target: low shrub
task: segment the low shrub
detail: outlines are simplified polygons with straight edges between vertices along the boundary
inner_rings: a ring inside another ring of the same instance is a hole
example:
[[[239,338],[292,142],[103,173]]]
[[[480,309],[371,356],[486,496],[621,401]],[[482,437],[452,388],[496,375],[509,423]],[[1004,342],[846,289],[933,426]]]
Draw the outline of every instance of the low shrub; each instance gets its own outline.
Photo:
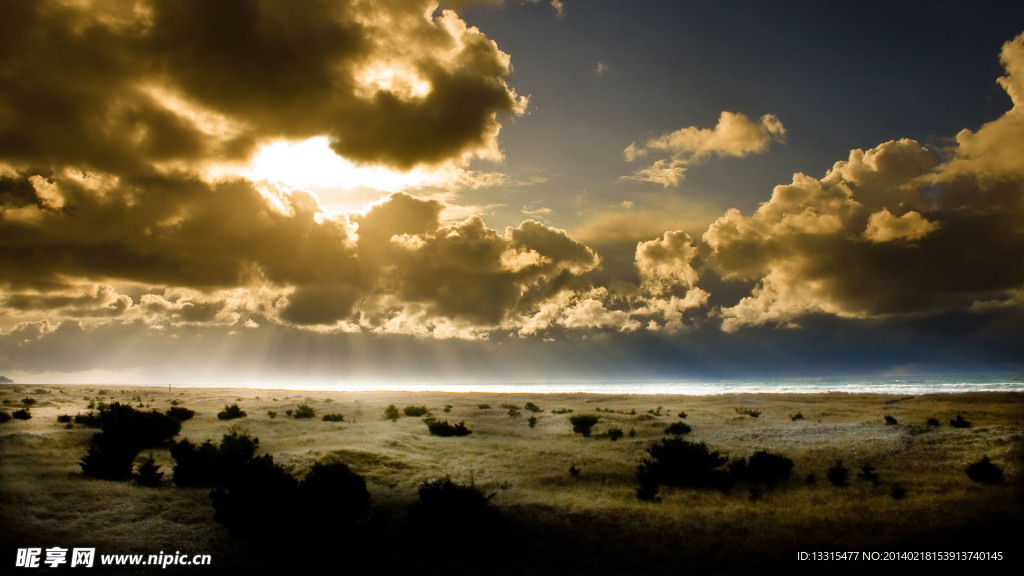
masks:
[[[463,549],[467,546],[473,548],[493,539],[500,531],[504,523],[499,511],[490,501],[492,497],[485,494],[473,484],[465,485],[456,483],[447,476],[439,479],[423,483],[418,490],[418,500],[410,506],[409,521],[411,531],[432,545],[451,543]]]
[[[391,421],[396,422],[400,415],[399,411],[396,406],[392,404],[385,408],[382,419]]]
[[[745,408],[735,408],[735,411],[739,414],[744,415],[748,415],[754,418],[761,416],[761,411]]]
[[[678,412],[678,416],[680,419],[684,419],[687,418],[687,413],[681,410]]]
[[[329,413],[322,416],[322,421],[333,422],[344,422],[344,416],[339,413]]]
[[[572,409],[564,408],[558,408],[560,409],[556,409],[552,410],[552,414],[556,414],[558,415],[572,413],[573,411]]]
[[[537,405],[532,402],[527,402],[524,407],[524,409],[531,412],[537,413],[544,412]]]
[[[936,418],[932,417],[927,419],[927,425],[933,427],[939,427],[940,425],[940,421]]]
[[[652,486],[668,485],[681,487],[702,488],[713,487],[726,490],[731,483],[725,471],[720,469],[729,459],[710,449],[704,442],[697,443],[685,441],[679,438],[667,438],[653,444],[648,449],[648,455],[637,468],[638,486],[649,494]]]
[[[427,415],[430,411],[424,406],[406,406],[403,410],[404,416],[413,417],[421,417]]]
[[[955,419],[950,421],[950,426],[957,428],[969,428],[973,425],[969,420],[964,419],[962,415],[958,415]]]
[[[804,418],[804,416],[799,412],[791,416],[791,421],[796,421],[805,419]]]
[[[538,422],[538,418],[534,416],[530,416],[527,421],[528,425],[531,429],[535,427]]]
[[[1004,475],[1002,469],[992,462],[987,455],[978,461],[970,464],[966,469],[967,474],[970,479],[974,481],[986,484],[996,484],[1004,481]]]
[[[573,416],[569,419],[575,433],[579,433],[586,438],[590,436],[592,429],[599,420],[599,417],[591,415],[576,415],[578,416]]]
[[[34,398],[28,397],[24,398],[21,402],[24,406],[29,407],[34,405],[38,403],[37,402]]]
[[[100,428],[100,420],[99,415],[95,412],[91,411],[85,414],[76,414],[73,418],[73,423],[80,424],[93,428]]]
[[[316,463],[299,484],[299,508],[315,512],[315,518],[327,518],[334,524],[351,525],[367,511],[370,501],[370,495],[364,478],[350,469],[346,464],[339,462],[332,463]],[[309,522],[315,525],[314,519],[310,517]]]
[[[173,476],[175,484],[182,487],[201,487],[230,486],[237,482],[243,473],[245,465],[254,458],[259,445],[259,439],[243,433],[224,434],[219,446],[208,440],[201,444],[195,444],[187,440],[171,443],[170,452],[175,461]]]
[[[895,500],[903,500],[906,496],[906,489],[901,483],[896,483],[891,486],[890,492],[890,496]]]
[[[623,437],[624,433],[621,428],[614,427],[609,429],[606,433],[607,437],[614,442]]]
[[[4,423],[8,422],[12,420],[12,417],[10,413],[6,411],[0,411],[0,423]]]
[[[309,419],[315,417],[315,409],[310,406],[306,404],[300,404],[293,412],[291,417],[298,419]]]
[[[73,419],[71,415],[63,414],[57,416],[57,422],[60,423],[71,423]]]
[[[858,475],[858,477],[863,480],[870,483],[874,486],[878,486],[881,480],[873,465],[869,463],[866,463],[860,466],[861,471]]]
[[[168,409],[165,413],[168,416],[182,422],[189,420],[195,416],[195,411],[193,410],[175,405]]]
[[[453,407],[452,405],[445,405],[443,408],[443,412],[446,413],[450,413]]]
[[[896,418],[890,415],[886,415],[885,414],[884,419],[886,425],[896,425],[899,423],[898,422]]]
[[[453,425],[446,421],[428,420],[426,424],[431,435],[444,437],[465,436],[473,433],[467,429],[463,422]]]
[[[486,410],[491,408],[492,407],[488,404],[484,403],[485,404],[478,404],[478,409],[482,410]]]
[[[268,411],[267,413],[268,417],[269,417],[272,419],[276,418],[277,414],[277,412],[275,411]]]
[[[163,481],[164,473],[159,471],[160,466],[156,464],[152,456],[147,456],[140,461],[133,475],[133,479],[136,484],[147,487],[159,487]]]
[[[827,478],[834,486],[843,487],[848,485],[850,470],[844,466],[842,460],[837,460],[833,466],[827,471]]]
[[[681,436],[689,433],[693,430],[689,425],[683,422],[675,422],[668,425],[665,429],[665,434],[670,435]]]
[[[31,419],[31,411],[27,408],[17,410],[12,413],[12,418],[20,420],[27,420]]]
[[[761,484],[771,487],[790,478],[794,467],[793,461],[785,456],[762,450],[754,453],[749,459],[740,459],[730,463],[729,471],[734,481],[752,484]]]
[[[514,407],[510,407],[507,412],[508,416],[514,418],[520,417],[521,413],[518,408]]]
[[[247,415],[236,403],[229,406],[226,405],[224,409],[217,414],[218,420],[228,420],[246,417]]]

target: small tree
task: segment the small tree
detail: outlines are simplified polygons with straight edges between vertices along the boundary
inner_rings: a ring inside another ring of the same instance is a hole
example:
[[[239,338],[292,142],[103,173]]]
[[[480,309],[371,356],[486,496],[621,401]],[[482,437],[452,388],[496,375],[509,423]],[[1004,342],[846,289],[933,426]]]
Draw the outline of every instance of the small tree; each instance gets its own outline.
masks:
[[[599,416],[587,415],[576,415],[569,418],[573,427],[573,431],[580,434],[587,439],[590,436],[592,429],[599,420]]]
[[[162,482],[164,474],[159,471],[160,466],[156,464],[152,456],[148,456],[141,459],[133,477],[136,484],[147,487],[159,487]]]
[[[843,487],[848,485],[850,470],[843,465],[842,460],[837,460],[833,466],[828,470],[827,475],[828,480],[835,486],[839,487]]]

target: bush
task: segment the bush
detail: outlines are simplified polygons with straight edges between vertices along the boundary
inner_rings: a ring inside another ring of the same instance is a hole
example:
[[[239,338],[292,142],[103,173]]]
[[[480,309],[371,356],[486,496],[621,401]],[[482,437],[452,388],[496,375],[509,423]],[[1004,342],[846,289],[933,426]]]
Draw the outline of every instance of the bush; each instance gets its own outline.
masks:
[[[421,417],[427,415],[430,411],[424,406],[406,406],[403,410],[404,414],[409,417]]]
[[[299,483],[290,473],[274,463],[270,454],[248,460],[242,465],[236,478],[229,486],[218,486],[209,495],[215,511],[214,520],[223,525],[236,536],[245,539],[279,542],[286,537],[298,538],[314,525],[319,526],[313,517],[313,508],[299,506]]]
[[[575,463],[572,463],[569,468],[568,470],[570,475],[574,478],[578,478],[580,476],[581,470],[577,467]]]
[[[804,416],[799,412],[791,416],[791,421],[796,421],[805,419],[804,418]]]
[[[392,404],[385,408],[382,419],[387,420],[394,422],[399,418],[400,414],[396,406]]]
[[[560,409],[556,409],[552,410],[552,414],[559,414],[557,415],[572,413],[573,411],[572,409],[564,408],[558,408]]]
[[[135,483],[141,486],[150,487],[159,487],[162,482],[164,474],[159,471],[160,466],[156,464],[152,456],[147,456],[141,460],[133,476]]]
[[[115,402],[100,409],[96,416],[101,432],[94,435],[89,452],[80,462],[84,475],[110,480],[126,480],[131,476],[134,460],[140,450],[147,448],[157,448],[165,445],[181,430],[181,422],[156,411],[145,412],[137,411],[133,407]]]
[[[218,419],[223,420],[228,420],[246,417],[247,415],[236,403],[229,406],[226,405],[224,409],[217,414]]]
[[[884,419],[886,425],[896,425],[899,423],[898,422],[896,418],[890,415],[886,415],[885,414]]]
[[[730,463],[729,470],[734,480],[750,484],[762,484],[771,487],[790,478],[794,467],[793,461],[787,457],[762,450],[754,453],[749,459],[740,459]]]
[[[624,436],[624,432],[621,428],[613,427],[608,430],[606,434],[609,439],[613,441],[616,441]]]
[[[90,411],[89,413],[83,414],[76,414],[73,418],[74,423],[84,425],[93,428],[100,428],[100,420],[99,416],[96,412]]]
[[[235,484],[243,473],[245,467],[254,457],[259,445],[259,439],[244,433],[231,433],[223,436],[219,447],[208,440],[202,444],[194,444],[185,439],[170,446],[170,452],[176,463],[173,472],[173,478],[176,485],[198,487],[229,486]]]
[[[880,482],[880,477],[872,464],[868,463],[861,465],[861,470],[858,477],[865,481],[869,482],[874,486],[878,486]]]
[[[904,486],[900,483],[896,483],[892,485],[890,492],[890,496],[895,500],[903,500],[906,496],[906,490]]]
[[[463,485],[455,483],[448,476],[423,483],[418,490],[418,500],[410,508],[409,521],[412,531],[431,544],[450,542],[457,546],[472,548],[493,540],[495,535],[503,526],[502,518],[497,508],[490,503],[491,496],[487,496],[475,485]]]
[[[298,419],[307,419],[315,417],[315,411],[310,405],[303,404],[296,407],[292,414],[292,417]]]
[[[528,425],[531,429],[535,427],[538,422],[538,418],[534,416],[530,416],[527,421]]]
[[[62,414],[57,416],[57,422],[60,423],[71,423],[72,421],[72,415]]]
[[[685,411],[680,410],[678,413],[678,417],[681,419],[683,419],[687,418],[687,413],[683,412]]]
[[[428,420],[426,424],[431,435],[444,437],[461,436],[465,436],[471,434],[471,430],[467,429],[463,422],[453,425],[446,421]]]
[[[689,425],[683,422],[674,422],[666,427],[665,434],[670,435],[681,436],[689,433],[693,430]]]
[[[637,468],[638,485],[642,488],[663,485],[698,488],[713,487],[724,489],[729,488],[729,480],[724,471],[720,469],[729,459],[709,449],[704,442],[696,443],[685,441],[679,438],[669,438],[653,444],[648,449],[648,455]]]
[[[25,397],[21,402],[24,406],[29,407],[34,405],[38,402],[36,400],[30,397]]]
[[[32,417],[29,409],[25,408],[26,409],[21,409],[17,410],[12,413],[12,418],[20,420],[28,420]]]
[[[761,412],[757,410],[750,409],[744,408],[735,408],[737,413],[743,415],[748,415],[754,418],[760,417]]]
[[[510,407],[507,412],[508,416],[514,418],[522,416],[518,408],[514,407]]]
[[[964,419],[962,415],[957,415],[956,419],[950,421],[950,425],[957,428],[969,428],[973,425],[969,420]]]
[[[936,418],[932,417],[927,419],[927,425],[933,427],[939,427],[940,425],[940,421]]]
[[[986,455],[980,460],[969,465],[966,469],[967,474],[969,478],[977,482],[988,484],[994,484],[1004,482],[1004,475],[1002,469],[993,463]]]
[[[848,485],[850,470],[843,465],[842,460],[837,460],[833,466],[827,471],[827,478],[834,486],[843,487]]]
[[[275,411],[268,411],[267,413],[268,417],[272,419],[276,418],[277,414],[277,412]]]
[[[363,515],[369,507],[370,497],[364,478],[351,470],[346,464],[339,462],[332,463],[315,463],[299,485],[300,507],[311,511],[315,510],[318,518],[326,518],[336,524],[350,525]]]
[[[537,405],[532,402],[527,402],[524,407],[525,410],[535,413],[544,412]]]
[[[489,408],[492,407],[488,404],[484,403],[485,404],[478,404],[478,409],[483,410],[491,409]]]
[[[165,414],[170,417],[182,422],[189,420],[194,417],[195,413],[193,410],[175,405],[166,411]]]
[[[12,418],[11,414],[6,411],[0,411],[0,423],[4,423],[9,422]]]
[[[590,436],[592,429],[599,420],[599,417],[591,415],[579,415],[575,416],[570,416],[570,422],[573,427],[573,431],[580,434],[586,438]]]
[[[323,415],[322,420],[329,422],[344,422],[344,416],[339,413],[330,413]]]

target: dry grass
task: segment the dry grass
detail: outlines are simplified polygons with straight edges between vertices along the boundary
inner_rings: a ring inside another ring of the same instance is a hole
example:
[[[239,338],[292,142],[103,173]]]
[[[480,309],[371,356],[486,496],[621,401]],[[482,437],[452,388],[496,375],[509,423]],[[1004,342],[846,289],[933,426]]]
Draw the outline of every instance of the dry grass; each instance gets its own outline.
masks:
[[[178,389],[62,386],[18,387],[0,386],[0,397],[11,411],[27,396],[36,399],[31,420],[0,423],[0,523],[5,547],[88,545],[109,553],[174,551],[215,554],[224,566],[254,553],[214,522],[206,489],[148,488],[84,478],[77,462],[86,452],[93,430],[56,423],[57,415],[85,412],[89,401],[118,401],[164,411],[175,401],[198,413],[183,425],[180,436],[198,442],[241,430],[260,438],[260,451],[300,476],[316,461],[341,460],[366,478],[375,506],[396,511],[392,525],[401,527],[403,511],[422,482],[446,475],[481,487],[518,524],[517,543],[535,552],[531,573],[568,573],[593,565],[592,573],[673,572],[668,559],[696,559],[708,566],[754,571],[764,555],[784,563],[798,550],[895,547],[931,541],[941,550],[956,538],[997,522],[1021,522],[1020,482],[1024,453],[1024,394],[994,393],[900,397],[862,394],[675,396],[531,395],[305,392],[241,389]],[[735,459],[763,449],[788,456],[795,462],[794,479],[753,503],[743,488],[727,492],[663,489],[661,504],[640,503],[635,497],[635,466],[682,409],[694,431],[688,435]],[[388,404],[427,406],[436,417],[464,422],[474,433],[461,439],[432,437],[420,418],[380,419]],[[1002,467],[1011,481],[1001,486],[977,486],[966,477],[965,467],[986,454]],[[344,422],[286,418],[284,412],[301,404],[344,415]],[[828,484],[824,472],[839,458],[851,469],[851,486],[840,490]],[[590,439],[572,433],[569,415],[600,415]],[[529,401],[543,409],[531,430],[525,417],[511,418],[502,404],[522,406]],[[883,479],[878,487],[855,478],[861,464],[871,463]],[[216,419],[217,411],[237,402],[249,417],[226,422]],[[169,478],[174,463],[165,449],[150,452]],[[614,442],[600,436],[613,426],[637,433]],[[968,429],[951,428],[948,421],[961,413],[974,424]],[[895,501],[888,493],[896,481],[908,489],[906,499]],[[736,412],[737,408],[760,411],[758,418]],[[802,482],[809,473],[819,480],[813,487]],[[572,414],[551,414],[555,408],[572,408]],[[941,427],[927,427],[928,417],[940,420]],[[884,415],[896,417],[899,425],[886,425]],[[567,472],[572,464],[581,471],[575,478]],[[660,416],[647,413],[661,406]]]

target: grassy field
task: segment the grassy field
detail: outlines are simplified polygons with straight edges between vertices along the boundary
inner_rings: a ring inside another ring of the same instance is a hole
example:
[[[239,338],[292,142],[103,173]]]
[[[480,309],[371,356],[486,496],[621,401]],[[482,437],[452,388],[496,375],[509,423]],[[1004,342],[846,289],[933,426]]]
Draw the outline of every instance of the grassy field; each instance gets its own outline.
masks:
[[[865,394],[664,396],[300,392],[283,390],[4,385],[0,387],[1,408],[11,414],[32,398],[31,419],[0,423],[0,526],[3,548],[0,566],[13,567],[17,547],[95,547],[98,554],[160,553],[212,554],[212,568],[179,568],[180,573],[310,568],[317,573],[645,574],[799,572],[907,572],[923,564],[913,562],[797,562],[798,551],[929,551],[1002,552],[1005,560],[960,565],[979,574],[1011,573],[1020,566],[1019,538],[1024,532],[1024,393],[976,393],[903,397]],[[116,402],[163,412],[175,403],[198,413],[184,424],[178,438],[218,441],[226,432],[245,432],[258,438],[260,450],[300,478],[316,462],[342,461],[366,479],[376,523],[358,543],[339,539],[330,546],[291,544],[286,549],[240,541],[214,520],[208,489],[175,487],[169,480],[174,463],[167,449],[146,450],[168,475],[159,489],[86,478],[78,463],[88,449],[94,429],[58,423],[57,416],[87,413],[90,404]],[[793,478],[775,488],[752,491],[740,484],[728,490],[661,488],[659,503],[643,502],[636,498],[636,468],[652,443],[664,438],[666,426],[683,420],[694,429],[687,437],[737,460],[764,449],[793,459]],[[426,549],[406,526],[406,513],[422,482],[444,477],[483,489],[508,521],[504,530],[469,550],[457,532]],[[427,407],[434,418],[465,423],[472,435],[446,438],[430,435],[421,417],[381,418],[387,405]],[[969,480],[965,468],[985,455],[1002,468],[1008,481],[989,486]],[[831,486],[825,473],[839,459],[852,471],[849,487]],[[573,432],[569,417],[584,414],[600,417],[589,439]],[[224,422],[215,415],[227,405],[237,403],[248,416]],[[175,570],[110,567],[106,574],[167,573]],[[285,415],[304,404],[315,409],[315,417],[301,420]],[[857,477],[862,465],[871,464],[880,478],[875,484]],[[972,423],[968,429],[949,426],[959,414]],[[345,416],[341,423],[321,420],[328,412]],[[620,428],[624,437],[613,442],[606,432]],[[905,488],[905,498],[892,497],[896,484]]]

